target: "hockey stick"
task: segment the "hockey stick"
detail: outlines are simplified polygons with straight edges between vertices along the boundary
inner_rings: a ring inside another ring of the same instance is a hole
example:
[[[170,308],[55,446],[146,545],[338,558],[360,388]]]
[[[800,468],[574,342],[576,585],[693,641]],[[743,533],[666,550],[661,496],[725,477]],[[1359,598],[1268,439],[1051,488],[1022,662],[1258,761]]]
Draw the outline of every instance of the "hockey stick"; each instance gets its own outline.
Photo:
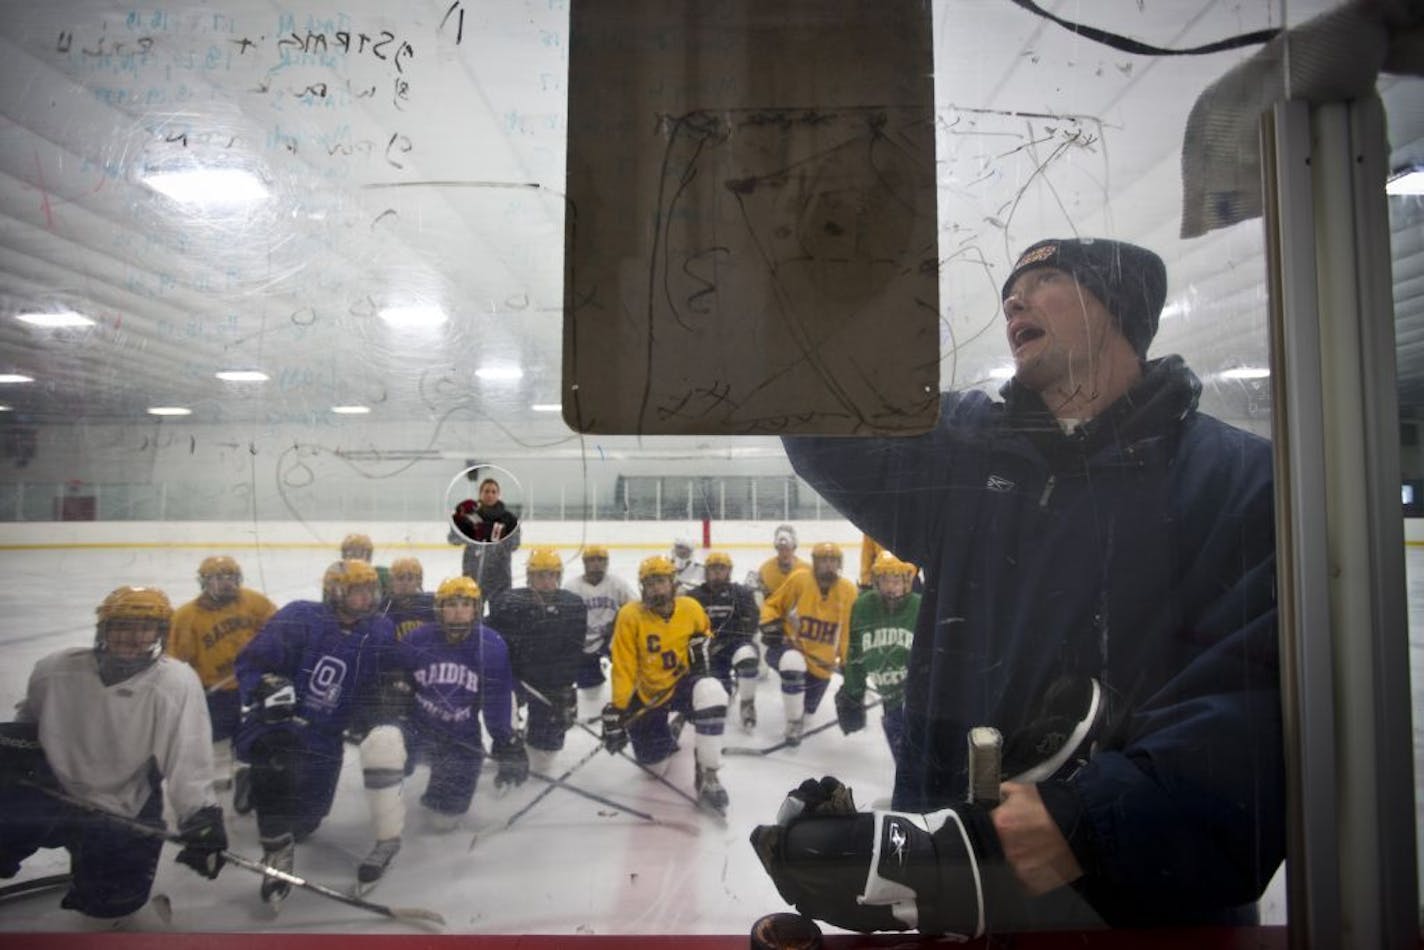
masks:
[[[660,783],[697,808],[717,817],[725,824],[726,820],[725,814],[704,804],[700,799],[690,794],[653,769],[643,764],[625,750],[620,749],[618,754],[633,764],[647,775]],[[590,727],[580,722],[578,726],[599,741],[601,748],[602,737]]]
[[[436,912],[416,907],[395,908],[366,901],[331,888],[308,881],[291,873],[269,867],[259,862],[224,849],[220,853],[225,861],[253,872],[355,907],[401,921],[421,926],[432,924],[443,929],[445,923],[444,918]],[[181,846],[188,845],[181,835],[108,810],[72,796],[62,791],[32,781],[24,780],[19,783],[84,812],[110,821],[143,836],[160,839]]]
[[[991,809],[1001,802],[1000,784],[1002,780],[1002,755],[1003,739],[999,731],[992,727],[983,726],[970,728],[967,736],[968,754],[969,802]]]
[[[7,885],[0,887],[0,901],[33,893],[55,889],[68,886],[72,880],[72,875],[65,873],[60,873],[36,878]]]
[[[723,747],[722,751],[724,755],[745,756],[763,756],[791,746],[789,740],[784,740],[766,747],[734,746]],[[825,731],[838,724],[838,719],[832,719],[820,725],[806,731],[799,737],[798,741],[802,741],[809,737]],[[866,711],[876,708],[882,701],[878,699],[866,705]]]
[[[586,790],[566,782],[561,778],[553,778],[531,770],[530,776],[549,783],[551,788],[558,787],[596,803],[604,805],[659,826],[668,827],[676,830],[694,833],[690,826],[680,823],[667,821],[607,797]]]
[[[594,759],[602,747],[596,745],[582,758],[556,779],[548,779],[543,776],[531,771],[531,775],[542,778],[549,783],[529,802],[512,815],[506,822],[504,827],[508,829],[520,818],[551,793],[576,771]],[[475,843],[472,839],[472,848]]]

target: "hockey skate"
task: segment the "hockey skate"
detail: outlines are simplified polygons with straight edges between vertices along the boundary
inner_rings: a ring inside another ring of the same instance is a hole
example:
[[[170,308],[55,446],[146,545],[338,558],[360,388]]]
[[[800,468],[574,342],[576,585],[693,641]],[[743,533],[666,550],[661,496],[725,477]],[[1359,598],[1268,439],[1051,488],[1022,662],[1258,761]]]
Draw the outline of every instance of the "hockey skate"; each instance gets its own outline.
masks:
[[[724,817],[729,803],[728,794],[720,782],[717,775],[717,769],[704,767],[700,763],[696,765],[695,782],[699,805],[712,811]]]
[[[262,864],[270,868],[288,873],[292,873],[294,866],[295,838],[289,833],[272,838],[261,838],[263,850]],[[278,907],[290,894],[291,884],[271,876],[264,875],[261,885],[260,894],[263,901],[274,908]]]
[[[739,700],[739,711],[741,727],[747,733],[753,732],[757,723],[757,718],[754,698],[750,697]]]
[[[371,851],[358,868],[357,877],[357,892],[358,896],[372,888],[382,877],[401,847],[401,837],[394,837],[377,841]]]
[[[789,748],[795,748],[799,747],[804,729],[804,718],[798,718],[787,720],[785,728],[785,745]]]

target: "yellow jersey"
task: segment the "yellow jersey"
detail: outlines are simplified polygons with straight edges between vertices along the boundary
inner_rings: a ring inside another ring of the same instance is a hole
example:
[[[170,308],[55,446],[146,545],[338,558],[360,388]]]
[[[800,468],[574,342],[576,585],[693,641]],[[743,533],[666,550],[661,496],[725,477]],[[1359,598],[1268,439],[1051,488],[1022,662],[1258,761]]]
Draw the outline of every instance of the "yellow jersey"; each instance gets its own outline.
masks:
[[[620,608],[616,617],[610,646],[612,694],[611,703],[619,709],[627,709],[634,693],[648,706],[661,705],[671,699],[674,685],[688,671],[687,642],[695,634],[712,637],[711,624],[702,605],[690,597],[676,596],[672,615],[665,619],[649,609],[640,601],[630,601]]]
[[[758,572],[758,582],[762,592],[765,596],[769,596],[778,590],[791,574],[799,570],[809,570],[812,566],[798,557],[794,557],[792,567],[788,570],[782,569],[777,558],[773,557],[763,563]]]
[[[849,626],[851,610],[859,592],[855,584],[847,578],[838,577],[826,593],[822,592],[810,569],[795,571],[763,605],[760,618],[761,625],[780,620],[788,643],[806,656],[809,675],[828,680],[846,656],[849,640]]]
[[[166,652],[175,658],[187,663],[195,669],[205,690],[235,690],[237,685],[233,672],[233,663],[238,653],[258,632],[278,609],[267,597],[257,591],[242,587],[234,600],[216,609],[203,607],[200,597],[180,606],[174,612]]]

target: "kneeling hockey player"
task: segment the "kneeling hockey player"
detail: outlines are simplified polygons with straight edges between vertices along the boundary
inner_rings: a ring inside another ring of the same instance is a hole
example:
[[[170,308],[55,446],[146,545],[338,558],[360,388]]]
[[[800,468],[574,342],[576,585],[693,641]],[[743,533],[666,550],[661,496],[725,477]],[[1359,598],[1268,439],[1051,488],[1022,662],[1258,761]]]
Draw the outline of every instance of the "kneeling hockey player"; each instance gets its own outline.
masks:
[[[104,811],[163,829],[165,783],[185,844],[177,859],[210,879],[219,875],[227,845],[223,816],[213,788],[209,717],[200,680],[189,666],[162,653],[174,610],[165,594],[157,589],[125,586],[115,590],[100,604],[94,646],[65,649],[39,660],[31,674],[17,723],[0,725],[0,878],[14,877],[23,860],[40,848],[66,848],[71,854],[72,883],[61,904],[84,915],[85,929],[162,929],[163,919],[147,906],[163,842],[161,835],[144,835],[57,796],[67,796]]]
[[[695,730],[694,751],[696,789],[701,803],[717,811],[724,811],[729,799],[717,776],[721,761],[721,743],[728,699],[726,690],[710,672],[710,623],[704,610],[693,598],[674,595],[677,569],[667,557],[653,556],[642,561],[639,568],[640,601],[627,603],[617,614],[611,648],[612,668],[612,701],[604,707],[602,741],[610,753],[623,749],[631,739],[636,760],[647,767],[669,762],[677,747],[677,733],[685,719],[691,719]]]

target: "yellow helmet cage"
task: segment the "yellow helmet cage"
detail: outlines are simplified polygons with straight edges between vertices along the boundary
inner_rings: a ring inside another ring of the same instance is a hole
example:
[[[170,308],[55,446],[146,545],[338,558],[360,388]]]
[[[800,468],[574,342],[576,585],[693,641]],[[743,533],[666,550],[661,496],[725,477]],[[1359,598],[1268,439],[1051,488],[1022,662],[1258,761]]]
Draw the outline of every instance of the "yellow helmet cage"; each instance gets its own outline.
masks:
[[[877,578],[884,576],[901,576],[911,580],[917,571],[914,565],[904,562],[888,552],[882,552],[873,563],[870,571],[872,578]]]

